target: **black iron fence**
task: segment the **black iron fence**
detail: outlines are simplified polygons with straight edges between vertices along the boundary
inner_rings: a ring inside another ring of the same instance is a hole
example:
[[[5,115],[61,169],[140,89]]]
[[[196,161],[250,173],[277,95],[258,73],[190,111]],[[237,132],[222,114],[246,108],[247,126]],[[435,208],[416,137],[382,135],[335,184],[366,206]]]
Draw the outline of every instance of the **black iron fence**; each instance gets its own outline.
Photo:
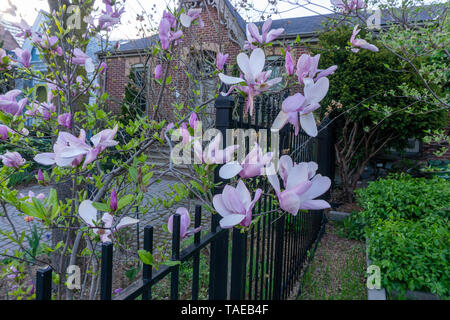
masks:
[[[286,299],[291,295],[301,276],[308,254],[323,233],[326,220],[324,212],[301,212],[295,217],[280,210],[276,198],[269,191],[270,186],[266,179],[254,178],[249,181],[253,186],[263,189],[263,195],[254,208],[254,226],[248,231],[221,229],[219,225],[220,215],[212,215],[210,231],[206,234],[197,233],[194,237],[193,243],[181,250],[180,227],[180,216],[175,213],[171,249],[171,260],[183,262],[192,261],[190,297],[194,300],[199,299],[200,279],[200,262],[202,250],[208,250],[208,298],[214,300],[253,300]],[[156,270],[149,265],[144,265],[142,277],[113,297],[112,293],[113,273],[113,243],[103,243],[101,255],[101,273],[100,300],[152,299],[152,288],[170,275],[170,293],[167,297],[173,301],[180,298],[180,264],[169,266],[165,265]],[[271,124],[279,112],[283,97],[278,95],[266,95],[256,98],[254,115],[250,117],[243,112],[244,100],[230,97],[221,97],[216,100],[216,128],[221,131],[226,141],[226,129],[270,129]],[[332,146],[326,129],[322,129],[318,139],[312,139],[303,133],[295,136],[292,126],[286,126],[280,133],[280,149],[282,153],[290,154],[295,162],[318,161],[321,174],[329,174],[332,170],[330,154],[327,150]],[[47,268],[37,271],[36,299],[41,300],[51,299],[52,270]],[[144,249],[153,253],[153,226],[145,226],[144,231]],[[202,208],[197,206],[195,212],[195,227],[201,226]],[[217,169],[214,180],[220,181]],[[223,186],[216,189],[214,193],[220,193]],[[268,146],[272,145],[268,134]],[[251,147],[247,141],[247,151]]]

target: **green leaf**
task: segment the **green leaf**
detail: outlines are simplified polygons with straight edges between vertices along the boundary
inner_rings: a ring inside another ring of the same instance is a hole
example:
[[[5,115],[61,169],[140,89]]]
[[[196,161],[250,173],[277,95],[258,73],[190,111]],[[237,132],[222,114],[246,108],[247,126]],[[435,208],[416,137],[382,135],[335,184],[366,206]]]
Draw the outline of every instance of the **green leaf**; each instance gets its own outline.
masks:
[[[178,265],[182,264],[181,263],[181,261],[180,261],[167,260],[162,263],[162,264],[166,265],[170,267]]]
[[[144,264],[149,265],[154,265],[154,258],[152,254],[148,251],[144,250],[139,250],[138,253],[138,255],[140,259]]]
[[[130,167],[129,170],[129,174],[131,178],[134,182],[138,182],[137,178],[138,174],[138,172],[136,168],[134,167]]]
[[[94,208],[95,208],[100,211],[106,212],[110,211],[110,209],[107,204],[104,203],[94,202],[92,204]]]
[[[130,194],[121,198],[118,203],[118,210],[120,210],[131,203],[133,201],[134,197],[135,196]]]

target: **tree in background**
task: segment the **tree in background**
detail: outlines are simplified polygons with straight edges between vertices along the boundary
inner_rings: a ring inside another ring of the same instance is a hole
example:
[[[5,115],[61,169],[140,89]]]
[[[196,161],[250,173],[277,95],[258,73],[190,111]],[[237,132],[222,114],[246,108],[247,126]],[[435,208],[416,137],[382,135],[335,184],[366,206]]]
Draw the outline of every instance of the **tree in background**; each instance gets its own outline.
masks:
[[[390,148],[404,150],[408,145],[408,139],[413,138],[422,139],[426,134],[426,130],[435,130],[444,128],[447,123],[447,112],[438,105],[431,105],[423,99],[418,99],[405,94],[404,88],[408,87],[410,91],[420,88],[420,80],[413,70],[405,69],[405,65],[399,61],[398,57],[380,44],[375,42],[381,51],[375,53],[365,50],[355,53],[350,50],[343,50],[348,44],[352,31],[350,27],[341,26],[334,31],[330,31],[321,35],[319,39],[320,49],[316,49],[314,53],[322,53],[321,64],[326,65],[336,65],[340,67],[330,79],[330,89],[324,104],[329,106],[323,115],[332,119],[338,137],[335,146],[336,158],[346,201],[352,202],[355,188],[366,166],[377,154]]]

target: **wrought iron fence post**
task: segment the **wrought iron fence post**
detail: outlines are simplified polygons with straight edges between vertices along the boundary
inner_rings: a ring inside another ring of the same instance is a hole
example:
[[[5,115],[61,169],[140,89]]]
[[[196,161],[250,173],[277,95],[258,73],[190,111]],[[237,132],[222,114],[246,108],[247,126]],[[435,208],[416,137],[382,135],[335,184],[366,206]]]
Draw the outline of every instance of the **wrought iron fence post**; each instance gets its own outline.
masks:
[[[193,259],[193,269],[192,292],[192,300],[198,300],[199,292],[199,286],[200,264],[200,251],[198,251],[194,254]],[[194,227],[196,228],[201,227],[201,222],[202,206],[200,205],[196,205],[195,210],[195,223]],[[194,243],[195,245],[199,245],[201,240],[201,230],[195,234],[194,237]]]
[[[146,226],[144,229],[144,250],[145,250],[153,254],[153,226]],[[145,281],[149,281],[152,277],[152,267],[153,266],[144,264],[143,267],[143,280]],[[149,288],[143,293],[142,298],[144,300],[150,300],[151,298],[151,288]]]
[[[228,295],[228,250],[229,234],[228,230],[221,230],[222,236],[219,237],[211,243],[210,267],[209,298],[213,300],[223,300],[227,299]],[[220,96],[215,100],[216,116],[216,127],[222,134],[223,148],[226,148],[226,129],[231,128],[232,118],[232,113],[234,105],[234,99],[230,96],[226,97]],[[212,218],[211,224],[212,232],[215,232],[219,226],[220,217],[216,214]],[[214,182],[217,183],[222,181],[219,175],[219,167],[217,167],[214,174]],[[221,193],[222,187],[219,186],[214,189],[214,194]]]
[[[285,241],[284,237],[285,231],[284,233],[285,221],[285,213],[281,213],[281,215],[278,219],[276,223],[275,253],[275,260],[273,286],[273,300],[281,300],[283,291],[282,289],[283,285],[283,277],[284,245],[284,241]]]
[[[101,300],[112,300],[112,280],[113,264],[112,266],[113,258],[113,243],[107,242],[102,244],[101,268],[101,287],[100,296]]]
[[[230,298],[233,300],[245,300],[245,293],[246,281],[245,277],[246,267],[246,247],[247,233],[243,233],[238,229],[235,228],[233,231],[232,240],[232,255],[231,278],[231,283]]]
[[[181,215],[177,213],[173,217],[173,222],[172,245],[172,261],[180,261],[180,229]],[[179,300],[179,265],[177,265],[172,267],[171,280],[171,300]]]
[[[37,271],[36,278],[36,300],[51,300],[52,282],[52,270],[50,266],[45,267],[47,268],[40,269]]]

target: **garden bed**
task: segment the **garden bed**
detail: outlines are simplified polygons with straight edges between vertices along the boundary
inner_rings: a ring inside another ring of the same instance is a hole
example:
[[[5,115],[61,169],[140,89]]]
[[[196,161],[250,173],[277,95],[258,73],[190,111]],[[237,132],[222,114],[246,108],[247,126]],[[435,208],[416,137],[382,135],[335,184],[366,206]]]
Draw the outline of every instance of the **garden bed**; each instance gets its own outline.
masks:
[[[372,260],[371,264],[378,266],[381,272],[381,286],[386,288],[387,296],[391,299],[428,299],[445,298],[449,297],[450,279],[450,269],[448,263],[449,259],[450,233],[448,221],[448,208],[450,204],[450,189],[449,182],[442,179],[415,179],[406,175],[402,175],[372,182],[367,189],[358,191],[358,201],[363,208],[361,212],[353,214],[344,221],[345,233],[347,237],[355,239],[369,239],[367,249],[368,257]]]

